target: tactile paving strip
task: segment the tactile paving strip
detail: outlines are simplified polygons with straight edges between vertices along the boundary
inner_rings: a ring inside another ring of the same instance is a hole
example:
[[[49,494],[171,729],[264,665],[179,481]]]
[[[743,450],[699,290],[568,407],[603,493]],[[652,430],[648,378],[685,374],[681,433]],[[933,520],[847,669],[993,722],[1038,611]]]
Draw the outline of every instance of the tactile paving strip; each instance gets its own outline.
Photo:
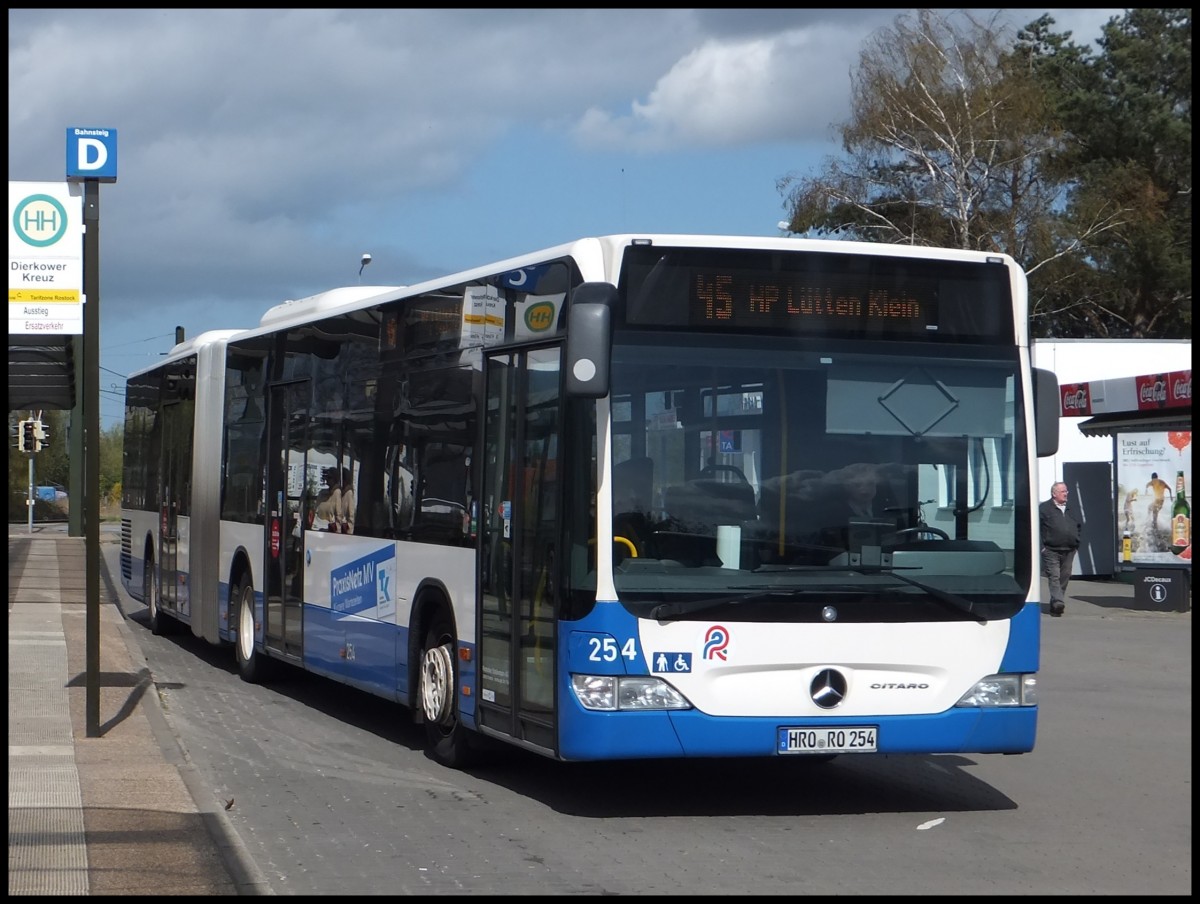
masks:
[[[15,603],[9,609],[9,764],[9,895],[87,895],[89,891],[84,823],[79,778],[74,759],[74,747],[67,687],[68,676],[66,642],[62,627],[61,605],[51,602]],[[38,596],[22,585],[12,597],[36,600],[47,587],[36,588]]]

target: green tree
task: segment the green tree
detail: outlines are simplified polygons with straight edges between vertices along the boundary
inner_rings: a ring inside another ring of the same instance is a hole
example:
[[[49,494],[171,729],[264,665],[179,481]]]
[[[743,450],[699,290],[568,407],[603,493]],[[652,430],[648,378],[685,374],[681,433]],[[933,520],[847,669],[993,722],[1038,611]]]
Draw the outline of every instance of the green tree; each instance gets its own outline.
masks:
[[[1098,57],[1050,31],[1054,20],[1044,15],[1020,32],[1008,64],[1033,76],[1065,138],[1060,152],[1046,161],[1047,176],[1070,188],[1064,212],[1074,229],[1100,215],[1116,213],[1107,229],[1082,236],[1080,252],[1057,263],[1053,279],[1041,280],[1034,308],[1043,314],[1048,334],[1117,337],[1179,338],[1191,335],[1191,9],[1134,9],[1104,26]]]
[[[779,178],[792,232],[836,235],[871,241],[934,245],[1007,252],[1029,273],[1032,326],[1036,335],[1162,335],[1147,318],[1127,316],[1130,294],[1115,293],[1110,271],[1118,267],[1130,279],[1133,259],[1105,252],[1126,244],[1131,222],[1148,223],[1149,194],[1144,180],[1140,192],[1123,184],[1120,166],[1109,167],[1104,178],[1074,162],[1082,119],[1100,120],[1094,109],[1120,85],[1132,80],[1128,66],[1112,68],[1050,29],[1054,20],[1042,16],[1012,40],[996,18],[981,23],[969,14],[921,10],[901,16],[866,42],[852,80],[852,117],[840,129],[845,157],[828,159],[817,176]],[[1186,121],[1187,224],[1185,237],[1177,219],[1143,244],[1143,288],[1164,272],[1150,261],[1149,251],[1175,247],[1190,256],[1190,93],[1185,106],[1177,102],[1161,127],[1181,147],[1175,127]],[[1139,25],[1134,12],[1105,28],[1109,54]],[[1190,268],[1172,283],[1178,290],[1174,309],[1187,298],[1186,329],[1176,335],[1190,335]],[[1177,64],[1186,57],[1187,88],[1190,92],[1190,14],[1185,48],[1168,55]],[[1094,112],[1067,117],[1081,98],[1089,98]]]
[[[1045,133],[1044,110],[1027,80],[1003,77],[998,65],[1006,48],[1004,30],[993,20],[982,24],[964,12],[950,19],[927,9],[898,17],[892,28],[882,30],[866,41],[852,80],[852,117],[840,128],[845,158],[827,158],[823,174],[808,178],[785,176],[777,185],[787,197],[792,231],[839,235],[869,241],[1007,250],[1020,241],[1028,210],[1048,208],[1046,189],[1033,177],[1039,157],[1053,151],[1057,136]]]
[[[99,453],[99,488],[102,500],[108,500],[118,505],[120,500],[114,498],[114,491],[119,491],[122,481],[123,455],[123,422],[118,422],[102,432]]]

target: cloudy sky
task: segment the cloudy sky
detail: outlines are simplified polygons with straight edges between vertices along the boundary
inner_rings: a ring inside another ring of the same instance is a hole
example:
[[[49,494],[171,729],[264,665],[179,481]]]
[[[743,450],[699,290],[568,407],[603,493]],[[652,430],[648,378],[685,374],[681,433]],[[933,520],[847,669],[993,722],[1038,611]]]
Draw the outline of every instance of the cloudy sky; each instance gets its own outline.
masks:
[[[893,22],[903,9],[391,10],[9,10],[9,180],[63,183],[67,127],[115,128],[118,136],[118,179],[100,187],[101,426],[106,429],[122,419],[122,376],[150,364],[172,344],[176,325],[192,336],[209,329],[252,327],[271,304],[358,282],[362,253],[373,255],[361,282],[379,285],[409,284],[582,237],[617,232],[700,232],[775,236],[786,213],[775,181],[788,174],[812,174],[826,155],[839,152],[833,129],[849,116],[850,75],[866,37]],[[1006,10],[1016,26],[1047,12],[1080,43],[1091,45],[1115,10]]]

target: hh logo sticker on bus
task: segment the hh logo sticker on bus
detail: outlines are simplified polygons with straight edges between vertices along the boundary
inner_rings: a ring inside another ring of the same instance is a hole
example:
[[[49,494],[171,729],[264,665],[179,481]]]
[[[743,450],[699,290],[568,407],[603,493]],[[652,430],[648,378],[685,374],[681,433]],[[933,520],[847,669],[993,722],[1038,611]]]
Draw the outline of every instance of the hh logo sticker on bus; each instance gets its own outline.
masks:
[[[543,332],[553,327],[556,313],[556,306],[550,302],[537,302],[529,306],[525,312],[525,322],[528,329],[532,332]]]

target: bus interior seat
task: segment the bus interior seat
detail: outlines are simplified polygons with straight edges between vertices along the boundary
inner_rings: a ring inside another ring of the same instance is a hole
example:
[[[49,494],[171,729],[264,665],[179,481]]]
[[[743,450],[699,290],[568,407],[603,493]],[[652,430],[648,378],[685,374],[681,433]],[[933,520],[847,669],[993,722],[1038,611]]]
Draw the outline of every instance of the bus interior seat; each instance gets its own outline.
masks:
[[[664,490],[664,508],[668,517],[688,532],[715,534],[716,526],[726,524],[742,525],[757,520],[757,507],[753,487],[748,483],[723,481],[707,478],[697,478],[684,484],[668,486]]]
[[[834,500],[828,493],[822,491],[821,479],[824,472],[816,470],[802,470],[787,475],[786,481],[778,479],[764,481],[760,490],[760,520],[764,530],[789,541],[802,541],[810,539],[819,531]]]
[[[615,514],[630,512],[649,514],[651,507],[654,461],[647,457],[637,457],[613,464],[613,510]]]

